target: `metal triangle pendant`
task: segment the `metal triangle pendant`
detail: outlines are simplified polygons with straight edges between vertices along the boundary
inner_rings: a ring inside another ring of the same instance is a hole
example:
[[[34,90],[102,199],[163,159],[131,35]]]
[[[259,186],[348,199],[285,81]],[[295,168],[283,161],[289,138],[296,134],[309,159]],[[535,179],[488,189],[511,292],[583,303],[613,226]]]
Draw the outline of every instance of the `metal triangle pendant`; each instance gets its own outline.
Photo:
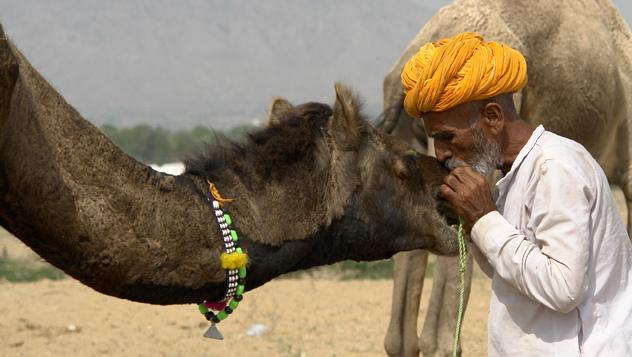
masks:
[[[207,329],[203,336],[209,338],[217,340],[222,340],[224,339],[222,335],[218,329],[216,325],[216,323],[212,322],[211,326]]]

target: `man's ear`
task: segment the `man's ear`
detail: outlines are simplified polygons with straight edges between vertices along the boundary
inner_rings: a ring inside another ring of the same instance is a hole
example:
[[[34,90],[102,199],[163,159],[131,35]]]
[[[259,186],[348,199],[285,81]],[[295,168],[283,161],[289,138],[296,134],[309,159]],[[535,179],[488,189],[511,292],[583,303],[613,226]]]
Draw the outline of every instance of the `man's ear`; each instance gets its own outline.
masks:
[[[274,97],[271,102],[268,108],[267,127],[277,124],[281,123],[282,121],[287,115],[290,112],[294,109],[294,106],[287,100],[281,97]]]
[[[336,100],[333,112],[333,117],[331,121],[331,133],[337,146],[343,150],[351,150],[359,145],[366,130],[366,124],[361,115],[361,101],[354,95],[349,87],[340,83],[335,83]]]
[[[495,136],[499,135],[504,127],[505,118],[505,114],[503,108],[499,103],[494,102],[490,102],[485,104],[482,110],[482,120],[484,120],[485,125],[491,134]]]

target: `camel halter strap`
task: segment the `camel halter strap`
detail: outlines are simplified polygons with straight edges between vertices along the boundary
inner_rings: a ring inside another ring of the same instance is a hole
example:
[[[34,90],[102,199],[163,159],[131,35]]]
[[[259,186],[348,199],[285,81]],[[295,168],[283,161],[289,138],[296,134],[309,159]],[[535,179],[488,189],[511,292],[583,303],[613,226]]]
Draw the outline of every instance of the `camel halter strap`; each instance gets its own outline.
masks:
[[[243,297],[245,288],[246,268],[248,257],[238,245],[238,235],[232,225],[233,222],[231,216],[223,210],[224,203],[235,201],[231,199],[222,198],[219,192],[214,184],[207,180],[209,187],[209,192],[207,196],[208,201],[211,203],[223,240],[225,252],[221,254],[220,259],[222,268],[227,270],[228,275],[226,292],[223,298],[218,301],[212,301],[206,300],[198,305],[199,310],[211,324],[211,325],[204,334],[205,337],[214,339],[223,340],[223,337],[217,328],[216,324],[227,318],[238,306]]]
[[[459,256],[459,281],[457,313],[457,317],[452,356],[457,357],[457,350],[460,340],[461,329],[464,311],[464,302],[465,280],[465,275],[468,257],[467,256],[467,247],[465,241],[463,226],[463,219],[460,217],[457,233]]]

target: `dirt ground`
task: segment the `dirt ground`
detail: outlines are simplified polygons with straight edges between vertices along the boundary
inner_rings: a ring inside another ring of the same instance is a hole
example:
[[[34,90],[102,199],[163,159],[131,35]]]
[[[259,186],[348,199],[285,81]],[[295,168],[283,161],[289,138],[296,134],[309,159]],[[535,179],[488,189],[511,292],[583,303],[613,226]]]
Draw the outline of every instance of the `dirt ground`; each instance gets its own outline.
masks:
[[[0,280],[0,356],[227,356],[384,356],[383,341],[389,319],[392,285],[392,280],[342,280],[317,274],[299,279],[279,279],[246,294],[243,302],[232,316],[221,324],[220,328],[225,337],[225,341],[216,341],[201,337],[208,325],[195,305],[173,306],[155,306],[118,299],[98,293],[70,278],[59,281],[46,280],[30,283],[11,283]],[[486,318],[489,296],[489,280],[482,278],[474,280],[470,304],[465,316],[463,331],[464,356],[486,356]],[[0,238],[0,249],[12,258],[26,259],[43,262],[16,238]],[[422,298],[422,306],[427,306],[432,282],[427,280]],[[264,331],[258,336],[252,334],[258,325]]]
[[[201,337],[208,325],[195,306],[152,306],[109,297],[96,292],[72,279],[26,283],[0,282],[0,356],[227,356],[384,356],[383,339],[388,323],[392,285],[391,280],[351,280],[341,281],[336,279],[307,277],[300,279],[279,279],[248,293],[237,311],[220,325],[225,341],[215,341]],[[463,328],[463,356],[485,356],[487,351],[486,336],[490,281],[476,274]],[[27,259],[40,259],[14,238],[0,238],[0,254]],[[427,280],[422,299],[421,328],[430,292],[431,281]],[[620,191],[614,191],[620,206],[624,203]],[[257,336],[252,333],[257,327],[264,332]]]
[[[392,282],[385,280],[365,280],[345,281],[306,278],[277,280],[247,294],[238,310],[220,325],[225,341],[216,341],[201,337],[208,325],[194,306],[152,306],[109,297],[98,293],[72,279],[14,284],[0,282],[0,356],[86,356],[103,355],[126,356],[385,356],[382,343],[388,322]],[[477,278],[463,326],[464,356],[486,356],[486,318],[489,296],[489,281]],[[250,336],[246,333],[256,324],[262,324],[266,328],[262,336]],[[422,301],[427,301],[429,294],[424,294]]]

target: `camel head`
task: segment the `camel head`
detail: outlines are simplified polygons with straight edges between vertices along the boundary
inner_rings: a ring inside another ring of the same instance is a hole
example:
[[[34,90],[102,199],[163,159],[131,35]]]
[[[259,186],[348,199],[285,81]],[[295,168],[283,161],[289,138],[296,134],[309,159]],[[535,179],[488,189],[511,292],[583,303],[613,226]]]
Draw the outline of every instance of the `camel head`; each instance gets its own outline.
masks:
[[[418,153],[400,139],[377,130],[362,117],[359,101],[345,85],[337,84],[335,88],[336,98],[334,106],[311,102],[295,106],[281,98],[275,98],[270,107],[267,127],[249,134],[244,142],[211,147],[208,152],[186,160],[186,175],[214,182],[225,197],[237,198],[228,205],[243,236],[241,244],[250,256],[248,290],[258,286],[283,273],[348,259],[365,261],[389,258],[399,251],[426,249],[444,255],[457,254],[456,236],[440,212],[449,213],[437,198],[438,188],[448,171],[435,159]]]
[[[435,159],[419,153],[402,140],[374,128],[362,118],[359,101],[346,86],[336,85],[336,100],[328,127],[327,141],[330,148],[331,174],[335,179],[330,199],[333,216],[339,217],[341,213],[352,218],[355,225],[369,225],[371,229],[366,236],[357,239],[349,238],[356,250],[356,259],[379,258],[375,255],[416,248],[426,249],[442,255],[456,254],[457,250],[455,235],[446,223],[446,218],[439,213],[450,214],[437,195],[438,189],[448,171]]]
[[[373,128],[362,116],[358,99],[345,85],[335,84],[336,100],[333,106],[313,102],[294,106],[284,99],[275,97],[269,109],[268,127],[250,135],[248,142],[235,149],[222,151],[220,160],[216,155],[195,158],[187,163],[188,173],[224,183],[225,187],[235,186],[233,176],[239,176],[239,182],[257,182],[248,192],[228,191],[231,195],[244,197],[253,194],[257,197],[249,199],[257,208],[248,211],[266,212],[251,218],[246,208],[242,209],[242,228],[250,238],[262,244],[276,246],[296,241],[316,241],[315,245],[329,244],[329,248],[337,246],[344,255],[330,256],[328,263],[341,259],[371,260],[387,258],[398,251],[416,249],[427,249],[445,255],[456,254],[455,235],[439,212],[447,212],[437,198],[437,190],[447,172],[434,158],[420,154],[400,139]],[[320,265],[322,257],[314,257]],[[278,216],[285,217],[282,221],[275,220]]]

